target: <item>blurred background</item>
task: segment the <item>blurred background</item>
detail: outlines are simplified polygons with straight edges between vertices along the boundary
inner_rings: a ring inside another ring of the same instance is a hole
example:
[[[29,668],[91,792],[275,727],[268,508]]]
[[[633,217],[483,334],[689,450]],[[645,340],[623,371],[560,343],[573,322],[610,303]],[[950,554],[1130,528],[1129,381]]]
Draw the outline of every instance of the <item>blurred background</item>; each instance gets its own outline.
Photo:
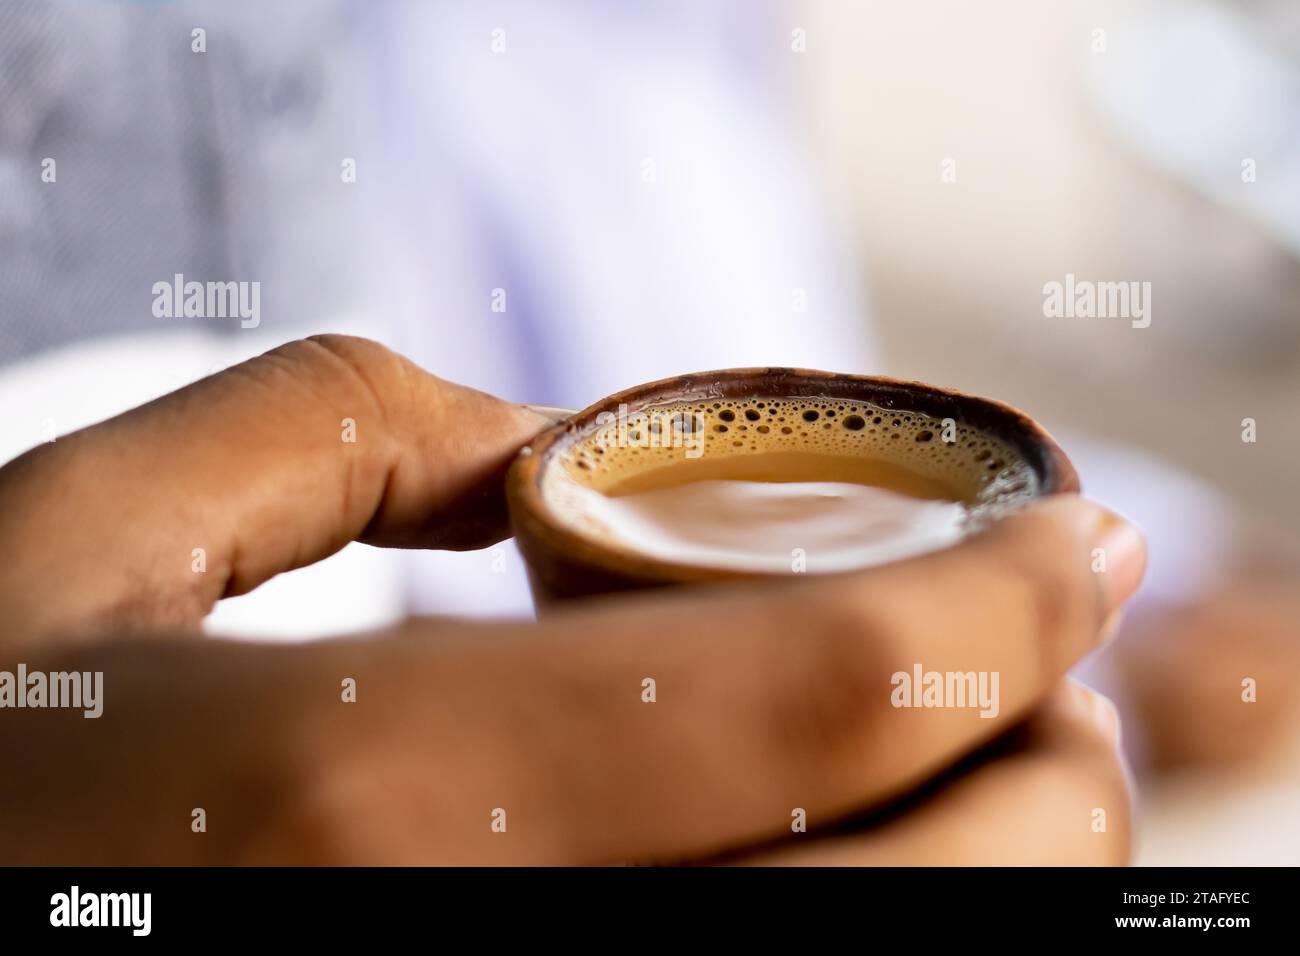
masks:
[[[1300,180],[1300,8],[1287,0],[1108,2],[608,2],[59,2],[6,0],[0,11],[0,452],[3,459],[301,335],[337,330],[379,338],[439,374],[521,401],[579,407],[637,382],[704,368],[775,364],[901,375],[996,397],[1026,409],[1055,433],[1077,463],[1087,491],[1142,524],[1152,543],[1151,576],[1117,643],[1080,672],[1119,701],[1140,796],[1138,864],[1300,863]],[[212,631],[292,640],[374,626],[407,613],[530,615],[521,564],[509,543],[475,554],[387,553],[359,545],[217,608]],[[1044,286],[1072,275],[1087,282],[1150,282],[1150,326],[1118,319],[1046,317]],[[157,317],[153,285],[189,280],[260,283],[257,319]]]

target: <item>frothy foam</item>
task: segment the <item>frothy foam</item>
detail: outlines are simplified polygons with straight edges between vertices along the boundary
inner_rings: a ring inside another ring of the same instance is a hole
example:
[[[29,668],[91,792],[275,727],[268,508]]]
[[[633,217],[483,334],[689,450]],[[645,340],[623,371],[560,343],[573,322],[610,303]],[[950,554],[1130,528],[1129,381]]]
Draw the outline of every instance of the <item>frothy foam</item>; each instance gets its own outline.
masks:
[[[828,571],[880,563],[950,544],[992,515],[1034,497],[1039,490],[1036,473],[1020,454],[995,436],[957,421],[836,398],[754,398],[668,404],[628,415],[611,413],[557,452],[558,458],[544,473],[542,492],[553,512],[573,530],[608,546],[687,564],[770,571]]]

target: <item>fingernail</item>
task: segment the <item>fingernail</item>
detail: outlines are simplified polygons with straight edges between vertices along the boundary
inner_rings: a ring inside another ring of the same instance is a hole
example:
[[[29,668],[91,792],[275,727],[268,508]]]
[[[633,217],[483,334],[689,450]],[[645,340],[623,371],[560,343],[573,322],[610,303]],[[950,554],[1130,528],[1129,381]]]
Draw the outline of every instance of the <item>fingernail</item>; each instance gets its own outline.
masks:
[[[525,408],[545,419],[552,425],[556,424],[576,414],[576,410],[569,409],[553,406],[548,406],[525,404]]]
[[[1145,572],[1146,554],[1144,539],[1136,527],[1114,513],[1103,509],[1096,529],[1093,534],[1092,566],[1095,573],[1100,574],[1107,607],[1112,616],[1137,589]]]

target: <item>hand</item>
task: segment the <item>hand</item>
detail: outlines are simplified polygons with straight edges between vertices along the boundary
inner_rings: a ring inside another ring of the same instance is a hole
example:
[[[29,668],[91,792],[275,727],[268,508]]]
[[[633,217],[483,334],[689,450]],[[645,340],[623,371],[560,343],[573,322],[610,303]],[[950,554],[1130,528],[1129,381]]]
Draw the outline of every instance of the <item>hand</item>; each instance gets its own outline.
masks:
[[[0,469],[0,607],[6,608],[0,669],[104,671],[104,713],[95,721],[69,710],[0,710],[0,745],[9,771],[0,792],[0,856],[8,863],[587,863],[735,858],[750,846],[758,862],[1124,862],[1128,851],[1128,805],[1109,711],[1061,682],[1066,669],[1099,644],[1105,625],[1141,579],[1144,549],[1136,532],[1080,498],[1047,500],[953,549],[866,572],[593,601],[533,624],[412,621],[380,635],[289,646],[198,638],[198,625],[217,600],[330,554],[352,539],[399,546],[484,547],[507,533],[499,478],[513,453],[546,423],[531,411],[433,378],[373,342],[330,336],[297,342],[29,454]],[[895,709],[890,676],[918,664],[936,671],[998,671],[999,712],[986,720],[970,709]],[[893,810],[852,835],[826,833],[827,824],[882,806]],[[942,773],[946,784],[902,807],[897,802]],[[1094,547],[1107,548],[1109,573],[1089,569]],[[795,809],[806,811],[810,834],[790,832]],[[355,420],[357,442],[340,441],[341,419]],[[357,703],[341,701],[341,682],[356,680]],[[642,702],[643,678],[656,679],[656,702]],[[192,571],[193,548],[205,548],[206,572]],[[196,808],[205,810],[206,833],[190,830]],[[1092,832],[1095,808],[1106,811],[1106,832]]]

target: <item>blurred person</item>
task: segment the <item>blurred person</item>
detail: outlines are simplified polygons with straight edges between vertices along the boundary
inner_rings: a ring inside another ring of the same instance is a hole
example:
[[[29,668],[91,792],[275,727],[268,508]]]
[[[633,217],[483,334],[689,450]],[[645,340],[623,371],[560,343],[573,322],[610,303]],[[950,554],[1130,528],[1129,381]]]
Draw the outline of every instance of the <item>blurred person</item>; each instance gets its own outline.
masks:
[[[800,135],[799,103],[789,81],[789,29],[779,6],[654,4],[597,11],[586,4],[394,5],[357,5],[9,5],[0,16],[5,69],[0,102],[16,104],[6,176],[8,254],[0,283],[11,309],[0,393],[24,409],[10,455],[33,443],[52,416],[56,432],[93,420],[286,339],[325,327],[366,333],[392,343],[438,373],[517,399],[576,407],[627,384],[695,368],[773,364],[879,371],[884,362],[873,342],[860,278],[839,241],[842,224],[821,189]],[[278,581],[251,598],[222,603],[210,626],[219,631],[300,636],[391,623],[407,611],[528,613],[519,559],[499,560],[425,552],[403,560],[353,550],[344,571],[295,591]],[[255,328],[157,319],[145,290],[177,273],[200,279],[263,278],[262,314]],[[1203,578],[1185,573],[1190,552],[1165,522],[1153,540],[1152,592],[1194,590]],[[1165,483],[1149,474],[1143,483],[1118,481],[1104,499],[1143,523],[1154,522]],[[1197,494],[1175,522],[1196,521],[1207,543],[1234,521],[1216,495]],[[1088,485],[1132,454],[1103,447],[1094,458],[1067,440]],[[91,388],[69,405],[65,382],[98,373]],[[39,179],[45,157],[57,162],[57,180]],[[204,29],[204,51],[195,51],[194,29]],[[96,395],[107,379],[118,394]]]

